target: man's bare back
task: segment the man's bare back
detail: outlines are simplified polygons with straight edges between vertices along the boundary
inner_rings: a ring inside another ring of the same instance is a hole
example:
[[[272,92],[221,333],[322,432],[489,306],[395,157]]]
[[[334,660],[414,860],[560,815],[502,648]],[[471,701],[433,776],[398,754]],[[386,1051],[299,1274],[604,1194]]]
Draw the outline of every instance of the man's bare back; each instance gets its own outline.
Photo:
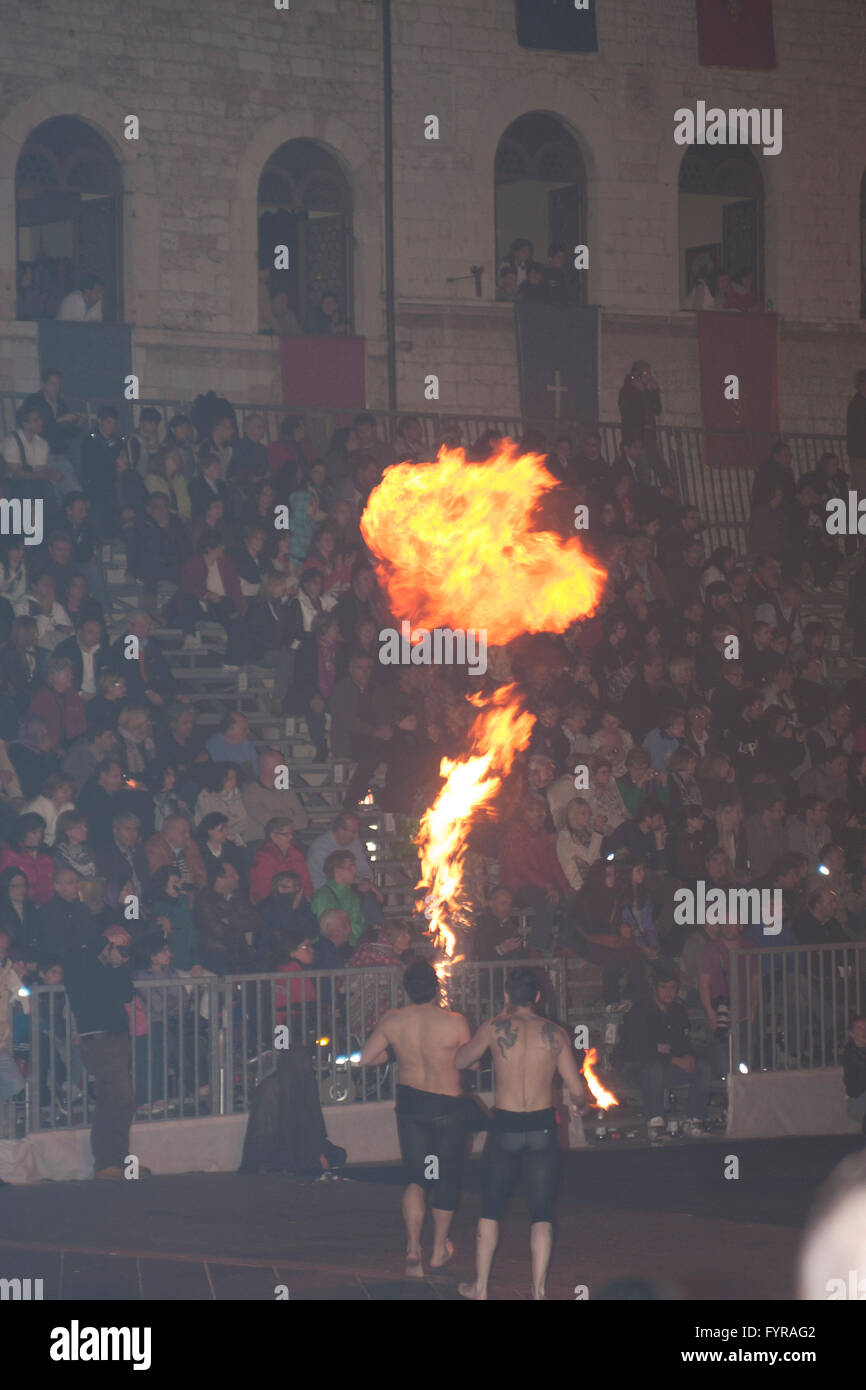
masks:
[[[446,1010],[433,1001],[422,1004],[411,1004],[387,1012],[378,1024],[371,1042],[379,1038],[392,1047],[397,1059],[399,1084],[423,1091],[458,1097],[462,1092],[459,1074],[455,1061],[456,1052],[471,1036],[469,1026],[463,1015]]]
[[[585,1087],[565,1029],[533,1013],[528,1007],[510,1007],[481,1026],[472,1042],[470,1057],[464,1048],[459,1065],[464,1066],[482,1056],[488,1048],[493,1059],[495,1079],[495,1104],[497,1108],[513,1112],[537,1112],[554,1105],[553,1088],[554,1078],[558,1072],[573,1098],[584,1095]]]

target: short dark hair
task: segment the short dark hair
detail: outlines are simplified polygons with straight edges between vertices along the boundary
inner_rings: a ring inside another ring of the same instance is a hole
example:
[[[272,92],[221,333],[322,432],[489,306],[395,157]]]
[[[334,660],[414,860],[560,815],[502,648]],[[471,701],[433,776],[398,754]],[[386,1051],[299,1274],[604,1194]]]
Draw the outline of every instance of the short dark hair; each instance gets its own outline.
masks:
[[[81,291],[91,289],[97,286],[104,287],[104,280],[99,276],[92,273],[86,273],[81,278],[80,285]]]
[[[439,980],[433,967],[428,961],[415,961],[405,972],[403,978],[403,985],[406,993],[414,1004],[421,1004],[430,1002],[437,997],[439,990]]]
[[[535,972],[527,967],[520,967],[510,972],[505,983],[505,989],[511,1003],[519,1006],[533,1004],[541,992],[538,978]]]
[[[354,863],[355,861],[353,853],[349,850],[345,849],[338,849],[330,853],[324,861],[323,870],[326,881],[332,878],[335,870],[350,861]]]

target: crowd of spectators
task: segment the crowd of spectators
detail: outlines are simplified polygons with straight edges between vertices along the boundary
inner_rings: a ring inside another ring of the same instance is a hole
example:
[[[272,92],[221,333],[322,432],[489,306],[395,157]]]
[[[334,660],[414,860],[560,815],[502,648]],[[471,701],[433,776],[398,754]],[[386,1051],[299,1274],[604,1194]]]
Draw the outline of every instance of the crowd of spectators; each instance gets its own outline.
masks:
[[[381,438],[374,417],[363,412],[315,458],[301,417],[286,417],[271,441],[262,415],[246,414],[241,432],[228,401],[200,396],[188,418],[142,407],[133,434],[121,436],[117,409],[106,405],[89,424],[67,407],[56,371],[19,409],[17,427],[1,444],[4,495],[42,499],[46,514],[42,544],[7,537],[0,569],[0,954],[9,984],[75,980],[79,990],[132,962],[141,979],[400,964],[414,945],[406,924],[388,922],[363,842],[362,805],[379,770],[377,808],[412,822],[436,798],[442,756],[460,756],[475,709],[465,696],[516,679],[536,720],[530,744],[504,785],[498,816],[470,832],[465,885],[474,920],[460,946],[469,958],[510,961],[558,952],[599,966],[604,1003],[632,1005],[625,1043],[643,1069],[642,1082],[652,1116],[671,1065],[686,1073],[699,1119],[707,1078],[691,1057],[681,1004],[700,1007],[711,1035],[724,1037],[733,947],[844,944],[866,939],[866,682],[833,683],[824,622],[802,618],[802,604],[855,560],[822,524],[825,499],[848,491],[841,460],[828,453],[810,475],[795,479],[790,450],[781,442],[755,474],[747,554],[705,545],[701,514],[681,498],[656,436],[661,392],[648,361],[635,362],[621,390],[622,446],[607,459],[598,433],[521,441],[542,454],[558,482],[545,523],[571,536],[575,506],[586,504],[591,523],[580,539],[608,573],[599,611],[560,636],[525,637],[492,654],[482,681],[455,667],[381,666],[377,635],[393,621],[357,524],[368,495],[390,463],[426,456],[421,420],[403,418],[392,445]],[[273,670],[272,714],[305,717],[317,759],[351,762],[343,809],[326,834],[312,838],[303,802],[285,780],[282,750],[259,747],[242,712],[230,709],[218,730],[202,729],[195,701],[181,693],[155,626],[180,626],[185,650],[203,653],[202,624],[215,623],[225,631],[225,671],[258,664]],[[782,931],[767,938],[759,926],[677,926],[672,894],[701,880],[712,886],[782,889]],[[135,613],[113,612],[101,554],[104,542],[121,543],[142,595]],[[758,960],[741,956],[741,1001],[759,997]],[[467,450],[479,462],[494,455],[501,437],[489,430]],[[0,1033],[2,1091],[21,1084]],[[282,1009],[315,995],[313,983],[292,979]],[[530,284],[531,246],[514,253]],[[288,508],[288,530],[273,523],[279,508]]]

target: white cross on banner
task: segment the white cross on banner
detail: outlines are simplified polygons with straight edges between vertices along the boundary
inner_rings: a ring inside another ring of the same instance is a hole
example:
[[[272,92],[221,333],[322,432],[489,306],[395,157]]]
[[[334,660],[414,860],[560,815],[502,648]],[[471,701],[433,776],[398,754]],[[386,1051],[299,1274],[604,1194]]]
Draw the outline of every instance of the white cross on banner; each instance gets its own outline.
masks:
[[[541,426],[548,423],[577,424],[590,428],[598,423],[598,310],[596,306],[582,306],[571,303],[552,303],[518,302],[515,308],[522,414],[527,424]]]

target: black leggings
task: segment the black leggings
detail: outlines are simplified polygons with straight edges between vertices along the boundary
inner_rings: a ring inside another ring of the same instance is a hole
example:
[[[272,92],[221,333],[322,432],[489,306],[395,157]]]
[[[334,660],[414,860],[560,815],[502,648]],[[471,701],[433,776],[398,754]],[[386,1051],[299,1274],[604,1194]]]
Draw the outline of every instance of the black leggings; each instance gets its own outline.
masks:
[[[415,1184],[432,1193],[432,1206],[438,1210],[453,1212],[457,1209],[461,1166],[466,1138],[464,1098],[430,1093],[403,1085],[397,1085],[396,1116],[399,1141],[406,1184]]]
[[[555,1109],[523,1113],[505,1111],[494,1108],[492,1112],[493,1124],[485,1146],[481,1186],[482,1197],[481,1218],[499,1221],[522,1168],[531,1223],[552,1222],[558,1169],[558,1143]]]

